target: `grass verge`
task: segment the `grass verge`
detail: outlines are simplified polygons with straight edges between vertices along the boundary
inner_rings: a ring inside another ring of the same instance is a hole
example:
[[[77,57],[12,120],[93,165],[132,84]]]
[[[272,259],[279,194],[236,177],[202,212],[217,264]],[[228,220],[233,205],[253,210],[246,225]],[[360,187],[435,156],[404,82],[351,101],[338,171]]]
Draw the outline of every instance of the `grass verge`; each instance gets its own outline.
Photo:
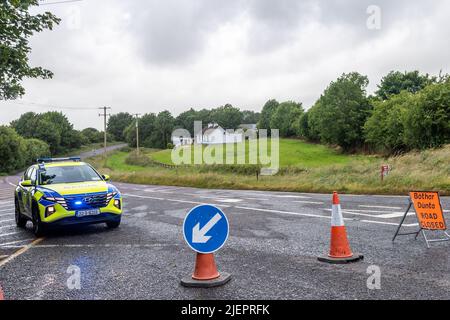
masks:
[[[443,195],[450,195],[450,144],[442,148],[417,152],[412,152],[405,155],[386,159],[363,156],[351,157],[343,163],[331,164],[324,164],[310,167],[286,166],[276,176],[260,176],[256,179],[256,174],[248,174],[237,171],[222,171],[213,166],[164,168],[151,163],[144,165],[136,165],[127,163],[128,152],[118,151],[111,154],[105,163],[100,157],[92,158],[91,162],[98,170],[111,176],[112,180],[140,184],[146,184],[184,186],[204,188],[239,189],[283,191],[328,193],[336,190],[343,193],[362,194],[394,194],[403,195],[412,190],[429,190],[439,191]],[[384,164],[389,164],[393,169],[383,182],[380,178],[380,167]],[[155,159],[154,155],[161,151],[149,150],[143,150],[144,155]]]

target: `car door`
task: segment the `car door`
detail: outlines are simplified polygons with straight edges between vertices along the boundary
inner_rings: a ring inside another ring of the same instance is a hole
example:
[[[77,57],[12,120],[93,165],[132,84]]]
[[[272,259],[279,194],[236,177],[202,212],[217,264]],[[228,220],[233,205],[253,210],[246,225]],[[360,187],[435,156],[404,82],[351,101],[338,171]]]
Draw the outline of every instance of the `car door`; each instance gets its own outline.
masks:
[[[26,214],[26,192],[27,192],[26,188],[22,186],[22,181],[29,180],[30,180],[30,176],[32,169],[32,167],[31,167],[27,169],[24,174],[21,181],[19,182],[18,189],[18,200],[20,209],[23,214]]]
[[[20,185],[22,202],[22,213],[30,217],[31,217],[32,193],[35,187],[34,185],[30,187],[26,187],[20,184],[18,185]],[[33,177],[35,182],[36,180],[36,170],[34,167],[30,167],[25,174],[23,180],[31,180],[33,183]]]

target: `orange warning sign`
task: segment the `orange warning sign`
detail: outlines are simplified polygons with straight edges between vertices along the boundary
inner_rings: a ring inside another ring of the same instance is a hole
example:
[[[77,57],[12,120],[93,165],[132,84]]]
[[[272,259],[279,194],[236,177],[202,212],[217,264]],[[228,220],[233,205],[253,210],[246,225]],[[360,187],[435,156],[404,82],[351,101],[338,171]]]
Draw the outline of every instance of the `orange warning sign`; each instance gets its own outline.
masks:
[[[414,206],[419,223],[420,227],[427,230],[447,230],[445,220],[442,209],[438,192],[427,192],[415,191],[410,193],[410,198]]]

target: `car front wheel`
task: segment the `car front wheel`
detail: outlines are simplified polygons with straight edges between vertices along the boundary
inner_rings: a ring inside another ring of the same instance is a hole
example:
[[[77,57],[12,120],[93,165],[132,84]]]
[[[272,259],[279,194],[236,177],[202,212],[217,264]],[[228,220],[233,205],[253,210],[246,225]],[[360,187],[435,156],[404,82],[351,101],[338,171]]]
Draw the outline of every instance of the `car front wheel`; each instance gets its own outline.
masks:
[[[118,228],[121,222],[120,218],[119,220],[115,221],[110,221],[106,222],[106,224],[109,229],[113,229]]]
[[[27,219],[21,214],[19,204],[17,198],[15,198],[15,220],[17,227],[21,228],[25,228],[27,221]]]
[[[42,222],[41,222],[38,210],[36,206],[33,206],[32,217],[33,215],[33,221],[32,219],[33,225],[33,231],[36,237],[40,237],[44,235],[45,233],[45,228]]]

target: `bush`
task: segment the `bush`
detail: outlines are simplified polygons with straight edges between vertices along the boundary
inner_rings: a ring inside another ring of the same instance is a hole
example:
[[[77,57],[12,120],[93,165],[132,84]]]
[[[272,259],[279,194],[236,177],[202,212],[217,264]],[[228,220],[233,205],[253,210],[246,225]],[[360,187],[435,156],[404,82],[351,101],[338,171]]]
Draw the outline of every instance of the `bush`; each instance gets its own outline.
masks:
[[[151,161],[149,157],[141,153],[137,154],[137,152],[132,152],[126,157],[125,162],[126,164],[130,165],[143,166],[147,166],[151,164]]]
[[[32,163],[36,162],[36,159],[43,157],[48,157],[51,155],[49,145],[43,141],[36,139],[25,139],[27,140],[23,140],[26,158],[26,165],[32,164]]]
[[[19,136],[14,129],[6,126],[0,126],[0,172],[10,172],[16,169],[23,167],[25,163],[24,157],[25,153],[24,139]]]
[[[404,122],[405,133],[404,134],[404,142],[411,148],[421,149],[441,146],[446,143],[450,142],[450,81],[445,81],[447,82],[430,85],[416,94],[415,100],[405,117]]]
[[[174,148],[174,144],[172,143],[168,143],[167,145],[167,149],[173,149]]]
[[[375,101],[372,115],[368,119],[364,127],[366,140],[375,150],[390,154],[408,149],[408,147],[405,143],[404,138],[404,120],[406,115],[410,110],[414,95],[405,91],[400,94],[392,97],[388,100],[382,101]]]

